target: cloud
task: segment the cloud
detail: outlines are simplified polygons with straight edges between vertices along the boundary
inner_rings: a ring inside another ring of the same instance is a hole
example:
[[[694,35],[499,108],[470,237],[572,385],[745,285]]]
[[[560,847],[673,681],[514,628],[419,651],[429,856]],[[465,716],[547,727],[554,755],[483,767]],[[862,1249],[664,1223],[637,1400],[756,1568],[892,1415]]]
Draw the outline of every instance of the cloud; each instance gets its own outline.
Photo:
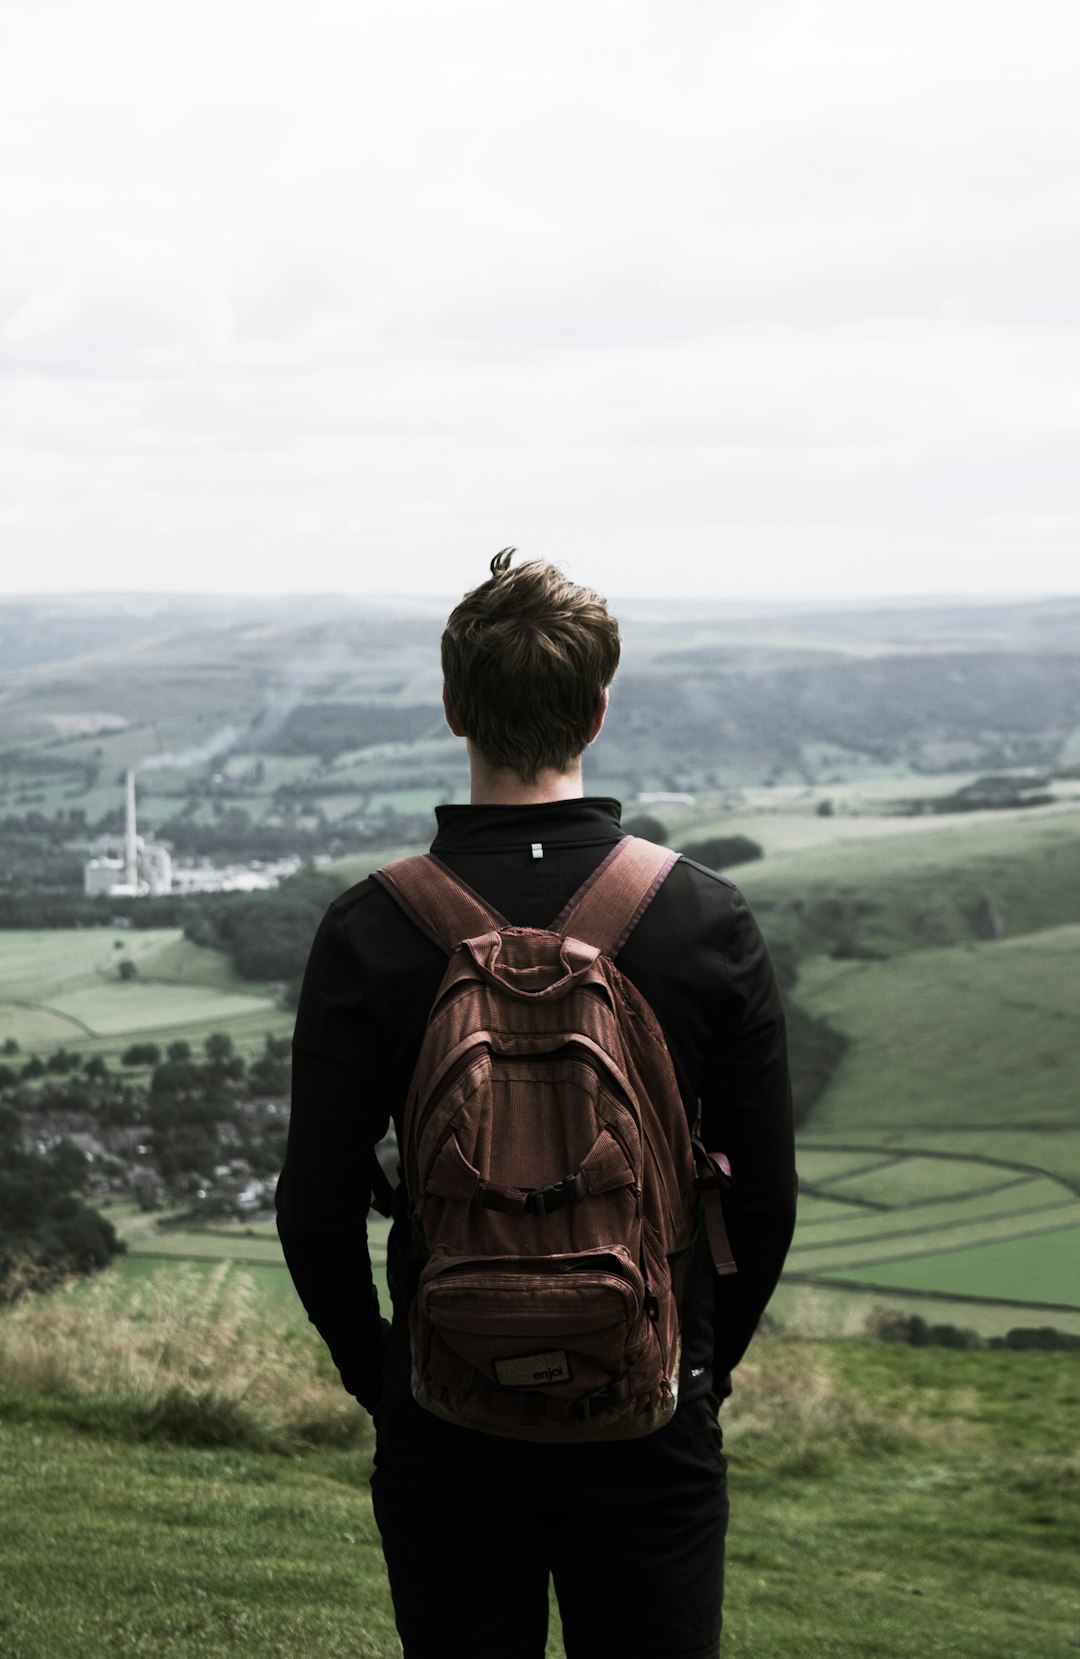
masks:
[[[227,287],[211,262],[184,245],[161,238],[140,238],[133,235],[108,239],[80,252],[78,267],[15,307],[0,330],[0,357],[10,369],[63,374],[95,373],[113,376],[124,373],[169,375],[184,367],[185,352],[205,360],[226,351],[231,335],[231,304]]]
[[[12,485],[3,509],[11,582],[139,584],[392,589],[404,570],[447,593],[475,577],[479,549],[535,536],[534,552],[585,552],[649,588],[667,524],[694,553],[671,577],[719,590],[736,578],[721,552],[730,536],[769,555],[773,580],[853,581],[861,544],[864,582],[964,584],[975,570],[983,584],[1077,586],[1072,445],[1079,424],[1080,228],[1075,181],[1080,121],[1072,80],[1080,16],[1066,0],[1037,0],[1020,15],[1008,0],[921,0],[889,9],[843,0],[706,5],[696,0],[427,0],[315,1],[196,0],[176,14],[128,0],[11,0],[0,86],[0,189],[11,256],[0,270],[0,440]]]

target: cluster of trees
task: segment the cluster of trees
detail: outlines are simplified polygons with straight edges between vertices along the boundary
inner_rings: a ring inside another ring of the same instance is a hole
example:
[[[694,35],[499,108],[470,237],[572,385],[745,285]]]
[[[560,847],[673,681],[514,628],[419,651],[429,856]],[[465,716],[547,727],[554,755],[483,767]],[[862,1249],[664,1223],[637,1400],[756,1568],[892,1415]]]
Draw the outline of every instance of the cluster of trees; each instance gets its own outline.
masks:
[[[1080,1351],[1080,1336],[1050,1327],[1014,1327],[1003,1336],[984,1338],[974,1330],[949,1323],[930,1323],[920,1315],[878,1309],[872,1318],[870,1326],[871,1334],[880,1341],[904,1343],[916,1347],[934,1346],[961,1349],[991,1348],[1018,1351]]]
[[[302,829],[291,824],[256,823],[245,808],[233,805],[227,808],[213,821],[204,823],[180,813],[161,823],[158,833],[176,854],[200,858],[216,858],[246,863],[254,860],[271,861],[292,857],[309,858],[328,851],[327,838],[322,832]]]
[[[83,1058],[80,1054],[61,1047],[44,1058],[34,1055],[18,1066],[10,1062],[20,1053],[17,1040],[9,1038],[4,1043],[1,1051],[5,1058],[0,1061],[0,1088],[10,1087],[20,1082],[34,1081],[50,1076],[67,1076],[79,1071],[90,1079],[101,1079],[108,1074],[107,1062],[99,1055]]]
[[[741,834],[718,835],[684,844],[679,850],[687,858],[719,872],[763,857],[763,849],[759,843]],[[669,845],[669,832],[664,823],[650,814],[638,814],[624,821],[623,826],[627,833],[664,845]]]
[[[12,1108],[0,1102],[0,1301],[12,1299],[25,1291],[43,1289],[74,1273],[84,1274],[102,1268],[124,1248],[111,1223],[84,1201],[88,1164],[83,1154],[67,1141],[42,1154],[23,1151],[19,1118]]]
[[[306,871],[294,876],[275,889],[255,895],[226,895],[206,900],[184,930],[194,943],[225,950],[242,977],[263,980],[279,980],[295,986],[302,972],[314,934],[331,900],[340,892],[339,878]]]
[[[18,831],[8,828],[12,820],[6,819],[0,828],[0,894],[26,895],[64,893],[80,889],[82,881],[82,859],[79,854],[66,848],[60,839],[41,831]]]
[[[763,847],[752,839],[739,833],[725,836],[716,836],[685,844],[681,850],[684,856],[717,871],[721,871],[759,859],[763,856]]]
[[[211,1033],[204,1041],[205,1060],[198,1059],[189,1041],[179,1038],[163,1048],[155,1042],[134,1042],[121,1054],[121,1065],[130,1068],[152,1067],[150,1090],[152,1096],[221,1092],[224,1085],[246,1085],[247,1094],[283,1095],[288,1092],[291,1039],[267,1034],[263,1053],[250,1062],[237,1053],[229,1033]],[[63,1089],[49,1088],[40,1097],[43,1105],[79,1111],[95,1111],[116,1092],[87,1086],[116,1083],[123,1104],[135,1105],[140,1093],[118,1079],[102,1055],[83,1056],[62,1047],[43,1058],[34,1054],[18,1068],[8,1062],[19,1055],[18,1041],[8,1037],[0,1048],[0,1088],[12,1088],[20,1083],[65,1078],[73,1080]]]
[[[1052,780],[1046,775],[993,774],[979,777],[945,795],[920,797],[900,803],[901,815],[912,816],[1035,807],[1053,803],[1057,798],[1048,786]]]
[[[205,1061],[198,1061],[188,1041],[178,1040],[168,1045],[163,1059],[158,1050],[154,1066],[150,1088],[151,1097],[157,1099],[182,1095],[220,1097],[227,1084],[236,1085],[246,1081],[248,1093],[285,1094],[289,1086],[290,1038],[267,1035],[263,1054],[249,1063],[236,1053],[233,1040],[227,1033],[211,1033],[204,1042]],[[141,1045],[141,1052],[146,1053],[157,1045]]]
[[[153,1071],[145,1113],[152,1155],[165,1184],[180,1187],[193,1176],[209,1179],[217,1166],[228,1156],[243,1158],[256,1174],[270,1175],[280,1168],[285,1152],[286,1117],[261,1117],[256,1124],[242,1106],[241,1094],[283,1095],[288,1091],[290,1039],[267,1035],[263,1054],[248,1064],[236,1052],[228,1033],[213,1033],[204,1041],[204,1060],[199,1060],[185,1041],[172,1043]]]
[[[84,1153],[64,1138],[46,1151],[24,1151],[23,1120],[59,1123],[70,1130],[70,1118],[87,1117],[98,1130],[140,1126],[161,1179],[177,1193],[192,1191],[197,1183],[211,1181],[220,1163],[242,1159],[256,1176],[272,1176],[282,1166],[288,1115],[273,1104],[252,1103],[250,1096],[282,1096],[288,1092],[291,1039],[267,1034],[263,1052],[250,1062],[237,1054],[229,1033],[210,1033],[198,1054],[185,1039],[164,1048],[153,1042],[131,1044],[122,1057],[125,1066],[153,1067],[148,1087],[138,1086],[101,1063],[90,1078],[78,1055],[61,1049],[47,1062],[36,1062],[45,1081],[36,1089],[14,1089],[0,1103],[0,1301],[104,1266],[123,1248],[110,1224],[84,1198],[92,1165]],[[2,1045],[10,1058],[19,1048],[13,1038]]]
[[[105,927],[119,917],[134,929],[184,927],[198,901],[194,898],[169,895],[154,897],[87,896],[68,887],[51,888],[35,884],[27,887],[16,884],[16,891],[4,891],[4,879],[0,868],[0,929]],[[81,890],[82,862],[79,858],[75,879]]]

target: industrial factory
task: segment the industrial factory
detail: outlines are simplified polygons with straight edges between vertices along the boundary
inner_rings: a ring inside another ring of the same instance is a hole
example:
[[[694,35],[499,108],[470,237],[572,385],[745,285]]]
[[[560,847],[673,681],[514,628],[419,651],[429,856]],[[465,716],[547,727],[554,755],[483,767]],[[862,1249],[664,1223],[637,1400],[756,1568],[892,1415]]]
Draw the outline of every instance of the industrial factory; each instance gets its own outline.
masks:
[[[145,839],[137,832],[135,776],[131,769],[126,773],[125,827],[123,836],[103,836],[97,840],[94,853],[84,865],[84,892],[89,896],[134,897],[215,892],[254,891],[271,889],[300,867],[300,858],[285,858],[263,864],[217,866],[191,862],[175,863],[167,847]]]
[[[162,845],[147,841],[138,835],[136,819],[135,774],[129,769],[126,775],[125,831],[122,837],[104,836],[98,840],[95,855],[88,860],[84,868],[84,892],[90,896],[105,895],[123,897],[168,894],[173,890],[172,860],[169,851]]]

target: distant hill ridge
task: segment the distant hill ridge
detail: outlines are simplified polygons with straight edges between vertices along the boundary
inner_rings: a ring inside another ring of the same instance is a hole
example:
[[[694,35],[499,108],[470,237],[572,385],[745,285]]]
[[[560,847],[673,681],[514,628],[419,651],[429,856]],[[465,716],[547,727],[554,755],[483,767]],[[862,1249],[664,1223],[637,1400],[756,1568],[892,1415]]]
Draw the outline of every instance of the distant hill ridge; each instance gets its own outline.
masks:
[[[717,605],[680,616],[673,605],[659,607],[652,623],[630,606],[625,661],[597,761],[606,778],[626,788],[695,789],[734,782],[825,781],[853,766],[917,772],[1058,765],[1068,760],[1080,720],[1080,599],[1013,604],[917,604],[725,615]],[[336,709],[311,751],[322,760],[375,743],[425,741],[440,732],[439,615],[348,600],[243,601],[143,598],[107,601],[8,601],[0,606],[0,749],[48,741],[56,758],[86,759],[78,744],[96,732],[123,726],[146,735],[128,747],[136,764],[174,747],[169,733],[150,728],[180,718],[237,727],[236,752],[266,750],[269,732],[287,731],[285,753],[299,753],[298,736],[319,724],[306,708]],[[357,706],[356,732],[349,731],[348,706]]]

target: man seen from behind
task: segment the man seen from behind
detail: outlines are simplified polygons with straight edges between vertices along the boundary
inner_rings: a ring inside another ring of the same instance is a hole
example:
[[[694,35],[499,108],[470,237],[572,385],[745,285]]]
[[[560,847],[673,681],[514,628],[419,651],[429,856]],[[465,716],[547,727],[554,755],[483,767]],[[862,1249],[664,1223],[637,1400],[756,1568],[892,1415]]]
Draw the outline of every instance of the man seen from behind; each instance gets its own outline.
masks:
[[[410,1084],[447,963],[446,943],[394,894],[392,880],[369,878],[335,900],[315,937],[304,980],[294,1042],[292,1119],[278,1197],[279,1232],[293,1280],[349,1391],[376,1420],[374,1502],[405,1659],[543,1659],[547,1635],[549,1582],[555,1586],[567,1659],[716,1659],[719,1649],[728,1500],[718,1410],[778,1278],[794,1227],[795,1183],[790,1088],[781,998],[765,946],[743,897],[725,877],[683,858],[666,864],[615,954],[615,967],[657,1022],[673,1068],[676,1106],[709,1150],[725,1153],[732,1175],[722,1213],[737,1272],[718,1275],[703,1224],[679,1267],[680,1358],[660,1427],[621,1430],[627,1386],[619,1376],[593,1395],[595,1439],[573,1394],[569,1339],[556,1332],[537,1359],[543,1387],[523,1388],[517,1360],[478,1364],[479,1422],[506,1404],[514,1424],[535,1399],[539,1439],[467,1426],[413,1397],[421,1366],[410,1350],[409,1310],[424,1263],[413,1192],[398,1193],[388,1258],[394,1305],[388,1326],[373,1287],[366,1229],[374,1148],[393,1123],[401,1147]],[[584,795],[583,753],[600,733],[620,653],[618,626],[600,597],[539,560],[512,565],[508,549],[492,560],[492,575],[453,610],[441,641],[446,722],[468,748],[470,804],[439,807],[432,853],[478,907],[515,929],[546,930],[605,862],[624,856],[618,801]],[[595,1174],[519,1191],[458,1174],[458,1148],[444,1190],[465,1179],[463,1201],[536,1215],[572,1199],[584,1215]],[[552,1409],[567,1412],[566,1435],[548,1423]]]

